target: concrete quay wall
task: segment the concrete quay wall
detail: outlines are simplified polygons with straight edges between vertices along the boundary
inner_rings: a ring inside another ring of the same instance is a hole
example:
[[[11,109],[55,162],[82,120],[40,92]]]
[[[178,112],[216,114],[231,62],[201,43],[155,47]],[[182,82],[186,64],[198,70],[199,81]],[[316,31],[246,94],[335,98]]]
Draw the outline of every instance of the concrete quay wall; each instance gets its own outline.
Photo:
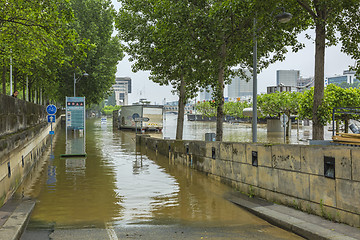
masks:
[[[47,115],[45,106],[36,104],[2,94],[0,94],[0,137],[32,127],[46,121],[46,115]]]
[[[51,128],[50,124],[46,122],[46,107],[31,103],[8,96],[0,94],[0,177],[0,207],[10,198],[27,175],[50,143],[50,137],[49,132]],[[59,117],[53,125],[54,131],[60,122]]]
[[[171,162],[185,165],[203,172],[216,179],[230,185],[235,189],[251,196],[257,196],[273,202],[285,205],[332,220],[348,224],[360,228],[360,149],[352,147],[336,146],[323,146],[287,145],[281,144],[275,145],[246,143],[167,140],[147,136],[149,135],[137,135],[137,143],[168,157]]]

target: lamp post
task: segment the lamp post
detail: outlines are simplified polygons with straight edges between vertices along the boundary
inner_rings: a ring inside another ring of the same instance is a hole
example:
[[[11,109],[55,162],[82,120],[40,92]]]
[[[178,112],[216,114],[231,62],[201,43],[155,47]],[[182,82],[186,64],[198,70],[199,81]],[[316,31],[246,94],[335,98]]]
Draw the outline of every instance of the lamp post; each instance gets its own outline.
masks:
[[[252,142],[255,143],[257,142],[257,31],[260,29],[256,29],[256,18],[254,18],[254,33],[253,40],[254,44],[253,49],[253,104],[252,125]],[[283,12],[275,17],[275,19],[281,23],[286,23],[291,20],[292,16],[292,14],[285,12],[283,8]]]
[[[88,73],[84,72],[83,75],[79,76],[76,80],[75,71],[74,74],[74,97],[76,97],[76,84],[78,80],[80,80],[81,77],[87,77],[90,75]]]

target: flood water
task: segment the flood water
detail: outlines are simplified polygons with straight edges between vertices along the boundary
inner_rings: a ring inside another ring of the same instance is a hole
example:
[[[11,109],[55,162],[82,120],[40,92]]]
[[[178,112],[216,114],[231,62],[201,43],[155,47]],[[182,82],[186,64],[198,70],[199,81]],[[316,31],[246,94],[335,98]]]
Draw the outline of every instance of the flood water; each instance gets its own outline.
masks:
[[[300,237],[273,226],[224,199],[224,195],[232,190],[227,186],[187,167],[176,165],[170,165],[167,157],[157,155],[152,151],[136,147],[134,132],[125,132],[113,129],[110,118],[107,124],[102,124],[99,119],[87,120],[86,131],[86,158],[60,158],[60,154],[67,152],[65,141],[66,137],[64,129],[59,129],[55,140],[54,159],[46,159],[40,175],[25,194],[37,200],[36,206],[31,217],[28,228],[48,228],[57,229],[72,228],[104,228],[109,225],[120,228],[128,226],[205,226],[209,228],[231,227],[233,231],[251,231],[261,235],[261,238],[255,237],[251,239],[300,239]]]
[[[252,142],[252,123],[233,123],[223,122],[223,141],[234,142]],[[205,140],[205,133],[216,133],[216,122],[188,121],[185,115],[183,137],[184,140]],[[305,126],[293,124],[290,137],[286,137],[286,144],[301,144],[305,145],[310,144],[308,140],[312,138],[312,126]],[[257,141],[263,143],[284,143],[284,136],[283,132],[267,132],[267,128],[266,124],[257,124]],[[175,139],[176,135],[177,115],[171,114],[165,114],[163,135],[155,134],[152,136],[157,137],[163,137],[173,139]],[[330,140],[332,132],[328,131],[324,131],[324,140]]]

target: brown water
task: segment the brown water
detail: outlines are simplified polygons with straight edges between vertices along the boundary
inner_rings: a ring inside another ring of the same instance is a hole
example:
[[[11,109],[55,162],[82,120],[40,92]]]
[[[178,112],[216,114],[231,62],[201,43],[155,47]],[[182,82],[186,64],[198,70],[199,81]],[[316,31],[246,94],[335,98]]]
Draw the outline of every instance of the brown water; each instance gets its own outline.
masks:
[[[63,159],[58,156],[65,152],[65,134],[63,129],[58,134],[54,151],[55,159],[47,161],[43,168],[42,174],[27,194],[37,199],[37,203],[32,215],[29,226],[33,228],[85,228],[89,227],[104,228],[109,225],[120,228],[126,226],[152,226],[157,225],[182,226],[231,227],[237,231],[253,231],[262,235],[262,239],[267,239],[269,235],[273,239],[301,239],[295,235],[273,226],[224,199],[224,194],[232,190],[229,187],[207,177],[203,174],[191,169],[182,166],[170,165],[167,158],[156,154],[152,151],[136,148],[134,132],[113,131],[111,123],[101,124],[99,120],[87,120],[86,148],[87,158]]]
[[[236,142],[252,142],[252,123],[235,123],[233,124],[225,122],[223,125],[223,141]],[[186,140],[205,140],[205,133],[216,133],[216,122],[187,121],[186,115],[185,117],[183,139]],[[286,144],[309,144],[308,140],[312,138],[312,126],[298,126],[293,123],[291,131],[291,136],[286,138]],[[284,137],[283,132],[276,133],[272,132],[268,133],[266,124],[257,124],[257,141],[263,143],[284,143]],[[155,137],[163,137],[173,139],[175,139],[176,133],[177,115],[171,114],[165,114],[163,134],[154,134]],[[325,140],[330,140],[332,132],[325,130],[324,137]]]

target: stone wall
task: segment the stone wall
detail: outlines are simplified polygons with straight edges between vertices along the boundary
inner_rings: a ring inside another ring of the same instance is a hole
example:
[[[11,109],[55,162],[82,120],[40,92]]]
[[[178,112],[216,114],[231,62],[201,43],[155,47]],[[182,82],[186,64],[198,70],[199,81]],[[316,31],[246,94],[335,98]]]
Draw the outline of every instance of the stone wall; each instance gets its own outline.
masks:
[[[360,227],[360,148],[339,146],[272,145],[264,144],[220,142],[186,141],[167,140],[150,137],[146,135],[137,135],[137,143],[169,157],[170,161],[191,167],[232,186],[236,189],[251,196],[257,196],[278,203],[288,205],[309,213],[316,214],[335,221],[346,223],[352,226]]]
[[[32,127],[37,125],[42,122],[46,122],[46,115],[47,115],[45,106],[39,105],[9,96],[0,93],[0,137]]]
[[[0,207],[9,199],[43,153],[50,142],[50,137],[49,132],[51,127],[46,118],[46,107],[28,102],[8,96],[0,94]],[[60,122],[60,117],[53,126],[53,131]]]

